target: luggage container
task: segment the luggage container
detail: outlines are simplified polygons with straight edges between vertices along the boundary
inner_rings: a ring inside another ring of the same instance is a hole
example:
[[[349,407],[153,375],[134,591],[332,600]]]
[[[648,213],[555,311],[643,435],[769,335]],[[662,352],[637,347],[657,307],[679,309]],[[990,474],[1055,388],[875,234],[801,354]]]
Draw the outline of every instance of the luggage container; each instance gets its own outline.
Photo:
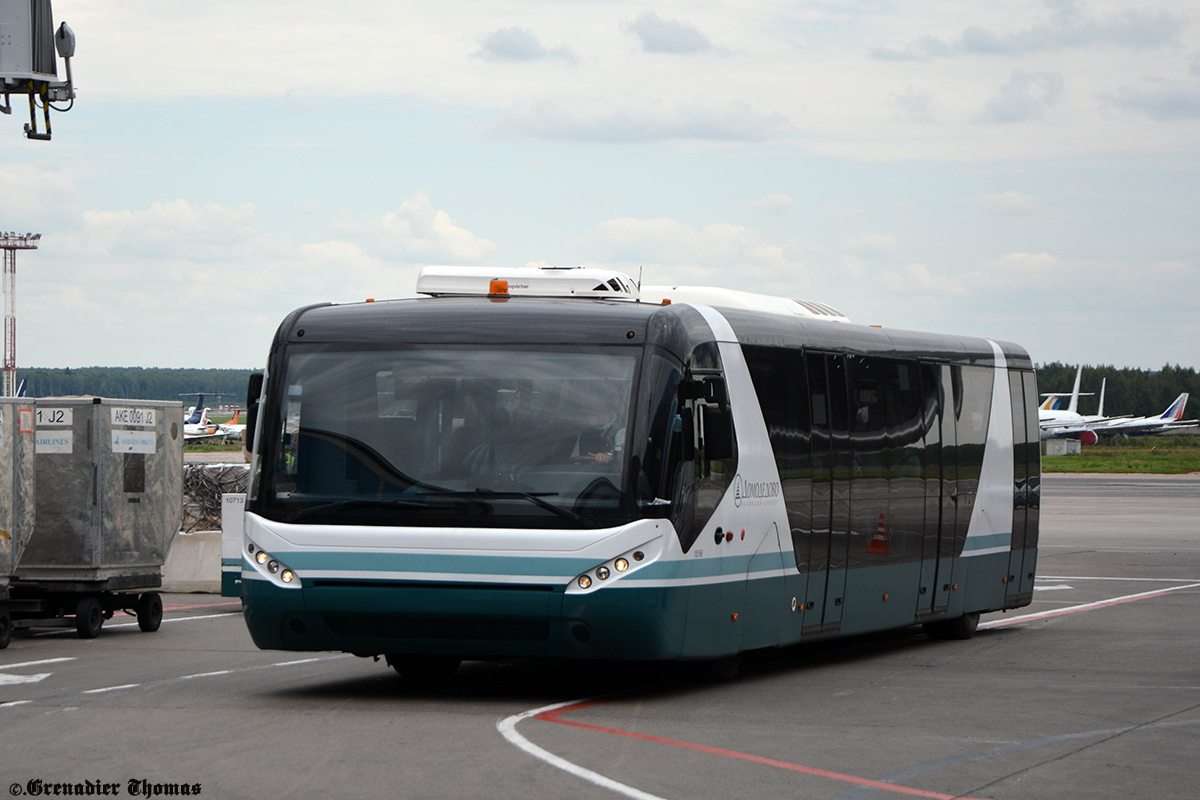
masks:
[[[23,554],[34,527],[34,469],[34,405],[32,401],[0,397],[0,650],[8,645],[12,631],[12,616],[8,602],[10,581]]]
[[[161,586],[163,561],[182,520],[183,419],[181,402],[87,398],[45,398],[35,400],[35,481],[36,515],[34,530],[10,588],[16,627],[67,626],[72,620],[81,638],[93,638],[117,610],[135,614],[142,631],[156,631],[162,619],[162,601],[156,589]]]

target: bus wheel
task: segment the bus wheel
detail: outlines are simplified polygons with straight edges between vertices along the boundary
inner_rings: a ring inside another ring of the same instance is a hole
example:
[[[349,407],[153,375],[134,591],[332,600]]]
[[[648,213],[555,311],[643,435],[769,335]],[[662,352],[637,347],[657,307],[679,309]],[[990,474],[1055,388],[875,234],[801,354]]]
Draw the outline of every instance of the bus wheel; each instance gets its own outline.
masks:
[[[75,626],[79,637],[87,639],[96,638],[100,631],[104,620],[104,612],[98,600],[92,597],[85,597],[78,602],[75,613]]]
[[[163,616],[163,606],[160,593],[155,592],[145,592],[138,599],[136,610],[137,623],[142,632],[153,632],[159,629]]]
[[[0,649],[6,648],[9,644],[11,640],[13,629],[12,619],[8,611],[0,611]]]
[[[394,654],[387,654],[385,658],[388,665],[401,675],[410,678],[424,679],[448,677],[454,673],[461,663],[461,659],[451,656],[429,656]]]
[[[956,618],[923,624],[923,629],[929,637],[938,640],[965,640],[971,638],[977,627],[980,616],[980,612],[972,612]]]
[[[698,677],[702,680],[707,682],[718,683],[730,681],[738,674],[742,658],[742,653],[706,661],[696,662],[694,668]]]

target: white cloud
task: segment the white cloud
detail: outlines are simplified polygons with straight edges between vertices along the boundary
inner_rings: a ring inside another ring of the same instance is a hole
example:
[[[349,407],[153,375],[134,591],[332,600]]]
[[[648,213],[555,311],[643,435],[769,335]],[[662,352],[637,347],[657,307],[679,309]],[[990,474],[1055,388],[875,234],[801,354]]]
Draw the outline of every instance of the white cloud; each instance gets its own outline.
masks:
[[[688,54],[712,51],[714,47],[710,40],[692,24],[673,19],[665,20],[653,12],[644,12],[634,22],[623,26],[624,31],[639,37],[643,51],[655,53]]]
[[[796,202],[789,195],[782,193],[777,193],[765,197],[751,203],[751,207],[757,210],[774,215],[785,215],[790,213],[796,209]]]
[[[852,255],[843,255],[841,259],[842,263],[838,270],[838,272],[852,279],[860,279],[865,276],[865,272],[862,260],[856,256]]]
[[[0,167],[0,228],[22,232],[46,233],[60,230],[78,223],[82,210],[82,197],[76,185],[64,171],[31,165],[14,164]]]
[[[553,59],[572,64],[578,63],[578,58],[570,48],[562,47],[547,49],[531,29],[512,27],[493,31],[481,40],[480,49],[472,55],[492,61],[508,61],[521,62]]]
[[[670,140],[689,140],[761,142],[771,139],[781,131],[786,121],[779,114],[759,112],[738,101],[720,105],[702,101],[690,104],[632,103],[576,103],[557,100],[544,100],[533,104],[523,104],[509,110],[497,122],[493,130],[500,135],[515,135],[571,141],[616,142],[654,142]]]
[[[1158,81],[1148,85],[1136,86],[1121,86],[1114,95],[1112,93],[1101,97],[1109,103],[1124,110],[1142,113],[1161,121],[1192,119],[1200,119],[1200,81],[1193,80],[1188,82],[1174,81]]]
[[[998,194],[979,195],[971,198],[969,202],[988,212],[1005,216],[1029,216],[1040,209],[1040,202],[1035,198],[1013,190],[1009,190]]]
[[[887,234],[881,234],[867,233],[860,237],[848,240],[844,245],[844,249],[856,255],[870,257],[880,257],[890,255],[896,251],[897,244],[894,236]]]
[[[1045,116],[1047,109],[1060,101],[1063,95],[1064,79],[1060,73],[1051,71],[1029,72],[1014,70],[1009,81],[1001,86],[999,92],[987,102],[981,121],[1008,123],[1039,119]]]
[[[334,231],[361,243],[365,251],[385,260],[477,264],[496,249],[494,244],[455,224],[446,211],[434,208],[428,196],[419,192],[414,198],[402,204],[398,210],[385,213],[371,220],[361,221],[343,218],[334,223]]]
[[[176,200],[133,210],[83,212],[74,228],[43,239],[36,267],[23,273],[20,292],[21,363],[38,365],[135,364],[143,366],[227,366],[233,361],[262,364],[274,328],[291,309],[322,300],[343,302],[411,295],[418,268],[428,261],[478,263],[495,246],[454,223],[446,211],[434,208],[427,196],[419,193],[396,210],[365,221],[343,216],[332,225],[338,237],[295,241],[276,235],[254,205],[233,207]],[[196,330],[230,331],[237,356],[231,357],[222,345],[195,348]]]
[[[933,99],[931,94],[919,91],[909,86],[903,94],[893,94],[893,102],[900,116],[914,122],[928,122],[932,120],[932,107]]]
[[[1149,11],[1130,9],[1102,18],[1087,16],[1076,7],[1075,3],[1052,0],[1046,4],[1052,9],[1048,20],[1014,32],[997,32],[980,25],[970,25],[956,38],[947,41],[931,36],[920,37],[899,48],[882,46],[870,51],[874,59],[896,61],[918,61],[957,55],[1015,55],[1106,45],[1142,50],[1168,46],[1179,42],[1180,32],[1186,25],[1186,18],[1163,10]]]
[[[727,223],[710,224],[698,229],[669,218],[644,219],[621,218],[603,221],[579,242],[580,252],[586,253],[589,261],[605,263],[636,275],[640,265],[646,267],[646,282],[656,284],[673,283],[721,286],[765,293],[778,292],[786,296],[807,279],[808,271],[802,257],[804,248],[800,243],[777,244],[764,241],[756,230]]]

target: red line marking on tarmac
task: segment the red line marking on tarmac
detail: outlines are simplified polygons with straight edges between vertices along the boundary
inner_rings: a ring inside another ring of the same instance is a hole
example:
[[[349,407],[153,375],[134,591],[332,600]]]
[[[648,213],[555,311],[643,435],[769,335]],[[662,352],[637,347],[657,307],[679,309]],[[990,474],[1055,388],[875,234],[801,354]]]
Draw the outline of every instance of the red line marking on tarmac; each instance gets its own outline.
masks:
[[[563,719],[559,716],[566,712],[578,710],[601,704],[607,700],[594,700],[575,704],[537,714],[534,719],[605,733],[633,738],[756,763],[871,788],[914,796],[942,800],[971,800],[958,795],[950,795],[903,786],[800,765],[725,749],[688,742]]]
[[[240,601],[233,602],[213,603],[208,603],[185,605],[164,605],[164,610],[181,610],[201,608],[213,608],[229,606],[240,605]]]

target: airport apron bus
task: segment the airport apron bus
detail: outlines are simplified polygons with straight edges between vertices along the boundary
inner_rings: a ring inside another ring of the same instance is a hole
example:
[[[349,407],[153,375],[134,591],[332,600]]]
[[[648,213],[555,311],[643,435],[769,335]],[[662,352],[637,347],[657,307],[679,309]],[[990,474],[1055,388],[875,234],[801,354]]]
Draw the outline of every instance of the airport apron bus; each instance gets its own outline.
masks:
[[[1040,462],[1035,374],[1026,350],[1006,342],[860,326],[822,304],[695,287],[641,287],[622,273],[593,268],[424,268],[417,282],[420,298],[301,308],[281,322],[264,373],[252,376],[248,399],[253,448],[242,557],[244,616],[260,648],[382,656],[403,675],[450,672],[463,660],[513,658],[703,660],[733,667],[743,651],[920,624],[936,638],[969,638],[982,613],[1030,604],[1037,556]]]

